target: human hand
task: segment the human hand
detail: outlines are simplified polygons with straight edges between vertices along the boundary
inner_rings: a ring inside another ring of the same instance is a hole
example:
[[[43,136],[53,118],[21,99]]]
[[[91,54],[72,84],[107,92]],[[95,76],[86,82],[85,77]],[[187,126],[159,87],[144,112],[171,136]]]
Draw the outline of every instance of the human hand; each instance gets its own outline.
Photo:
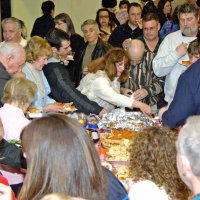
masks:
[[[129,89],[125,88],[120,88],[120,93],[126,96],[131,97],[133,93],[133,91]]]
[[[130,48],[132,39],[130,38],[126,39],[125,39],[122,44],[122,45],[125,51],[126,50],[129,48]]]
[[[136,20],[136,24],[137,23],[139,28],[142,29],[142,18],[138,20]]]
[[[104,110],[103,108],[99,114],[99,117],[103,117],[103,115],[108,113],[108,112],[104,107]]]
[[[83,73],[85,76],[88,72],[88,67],[86,66],[84,67],[83,68]]]
[[[134,101],[132,105],[133,107],[138,108],[145,114],[150,115],[151,113],[151,107],[148,105],[139,101]]]
[[[137,90],[133,93],[133,96],[135,100],[139,100],[143,99],[148,95],[148,91],[146,89],[142,88]]]
[[[162,120],[162,116],[165,111],[167,111],[167,107],[163,107],[159,110],[158,115],[159,119]]]
[[[184,56],[187,52],[187,47],[188,45],[187,44],[182,42],[181,44],[176,47],[176,51],[177,53],[180,57]]]
[[[1,183],[0,184],[0,199],[3,200],[12,200],[12,191],[10,186],[5,185]]]

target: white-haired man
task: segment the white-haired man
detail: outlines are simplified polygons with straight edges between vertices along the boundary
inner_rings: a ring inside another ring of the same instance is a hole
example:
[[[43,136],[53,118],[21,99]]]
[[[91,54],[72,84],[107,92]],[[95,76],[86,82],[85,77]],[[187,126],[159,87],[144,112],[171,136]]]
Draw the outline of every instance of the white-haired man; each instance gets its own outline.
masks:
[[[5,42],[13,42],[18,43],[22,46],[25,47],[27,43],[27,42],[22,36],[22,22],[18,19],[14,17],[9,17],[11,18],[6,18],[2,21],[3,37],[4,41],[1,43],[0,44],[1,45]]]
[[[177,166],[180,176],[183,181],[193,193],[191,200],[200,200],[200,170],[199,166],[200,162],[200,153],[199,149],[200,143],[200,116],[195,116],[188,118],[188,119],[185,126],[181,129],[178,135],[177,146]]]
[[[21,72],[23,66],[24,66],[26,58],[26,55],[25,51],[22,46],[18,43],[5,42],[5,43],[1,45],[0,50],[0,99],[2,99],[4,86],[9,79],[14,76],[18,73]],[[2,106],[2,104],[0,101],[0,106]]]

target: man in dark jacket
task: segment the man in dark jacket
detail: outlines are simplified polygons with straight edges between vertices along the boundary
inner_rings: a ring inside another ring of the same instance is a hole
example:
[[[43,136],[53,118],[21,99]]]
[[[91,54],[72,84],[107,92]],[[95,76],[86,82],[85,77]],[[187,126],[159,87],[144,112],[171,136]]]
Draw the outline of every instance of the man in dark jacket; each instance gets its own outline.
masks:
[[[35,24],[34,22],[33,28],[31,33],[31,37],[36,35],[41,37],[44,38],[48,31],[55,26],[53,17],[54,15],[55,4],[51,1],[47,1],[43,2],[41,7],[43,14],[44,15],[36,19]]]
[[[98,25],[96,21],[92,19],[88,19],[82,24],[81,28],[85,37],[87,41],[80,53],[79,63],[76,69],[75,75],[76,73],[75,81],[75,85],[78,86],[80,82],[80,80],[87,71],[87,66],[91,61],[104,55],[111,47],[112,46],[107,43],[102,41],[100,37],[99,39],[99,30]]]
[[[141,35],[142,35],[142,31],[138,25],[141,21],[142,8],[141,8],[140,4],[133,2],[135,3],[131,3],[128,10],[128,22],[115,28],[113,32],[112,32],[108,41],[112,46],[118,47],[122,47],[123,42],[127,39],[135,39]]]
[[[101,115],[107,112],[106,110],[101,107],[96,103],[91,101],[84,95],[79,92],[71,81],[69,75],[68,70],[67,70],[65,65],[61,62],[59,58],[69,53],[71,50],[69,37],[67,33],[61,30],[55,28],[50,30],[46,36],[46,40],[48,41],[52,48],[53,53],[53,57],[49,59],[48,63],[44,68],[43,70],[51,88],[51,91],[50,96],[54,99],[59,102],[73,102],[79,111],[88,114],[92,113]]]

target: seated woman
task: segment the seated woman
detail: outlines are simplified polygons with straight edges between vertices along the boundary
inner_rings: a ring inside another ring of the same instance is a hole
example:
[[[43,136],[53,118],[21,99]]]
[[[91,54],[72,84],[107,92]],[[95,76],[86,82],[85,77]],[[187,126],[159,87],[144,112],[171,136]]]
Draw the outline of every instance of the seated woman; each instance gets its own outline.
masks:
[[[183,181],[193,193],[191,200],[199,200],[200,198],[200,171],[199,167],[200,159],[200,153],[199,149],[200,143],[200,116],[195,116],[188,118],[188,119],[185,126],[181,129],[178,136],[177,145],[177,166],[180,176]]]
[[[112,32],[116,27],[116,25],[111,19],[111,15],[109,10],[105,8],[102,8],[98,10],[96,14],[96,21],[99,27],[100,35],[101,39],[106,42],[107,42]]]
[[[21,131],[25,126],[29,124],[30,121],[25,117],[24,113],[30,105],[33,100],[34,102],[35,95],[37,90],[36,85],[32,82],[28,80],[21,78],[13,78],[7,82],[4,88],[4,91],[2,100],[4,103],[3,107],[0,108],[0,132],[3,138],[7,140],[19,140]],[[8,179],[9,183],[13,189],[14,192],[17,193],[18,189],[21,185],[23,181],[23,175],[9,172],[1,170],[1,174]]]
[[[26,75],[27,79],[32,81],[36,84],[37,88],[37,93],[35,101],[31,105],[38,108],[42,111],[47,112],[59,111],[62,112],[64,108],[61,106],[54,104],[55,100],[50,98],[48,95],[51,91],[50,92],[50,87],[46,78],[42,70],[45,64],[47,64],[47,60],[49,56],[51,56],[52,52],[51,48],[47,41],[42,38],[38,36],[34,36],[29,40],[25,49],[26,51],[27,57],[27,61],[25,65],[22,70]]]
[[[101,106],[105,108],[110,111],[116,107],[114,106],[133,108],[139,108],[143,112],[148,114],[151,112],[151,108],[147,105],[139,101],[135,101],[135,100],[129,97],[120,94],[120,83],[124,82],[127,80],[129,72],[128,68],[126,67],[129,61],[128,57],[126,53],[123,49],[119,48],[113,48],[107,52],[105,56],[93,61],[89,64],[88,69],[89,73],[82,79],[78,88],[77,89],[81,91],[81,93],[87,96],[91,100],[97,102]]]
[[[157,200],[171,200],[188,199],[189,192],[179,177],[176,167],[176,151],[175,142],[177,138],[177,133],[163,127],[150,127],[145,129],[140,133],[136,135],[130,148],[131,155],[130,156],[130,171],[131,177],[135,177],[132,181],[132,185],[129,191],[129,196],[130,200],[144,200],[148,199]]]
[[[124,188],[122,187],[117,179],[110,176],[101,166],[99,157],[94,145],[83,127],[78,122],[63,115],[55,114],[34,120],[26,127],[24,129],[21,134],[22,148],[27,159],[27,171],[23,186],[20,192],[18,200],[33,199],[39,199],[50,193],[60,193],[76,197],[80,197],[85,199],[100,200],[124,200],[127,194]]]

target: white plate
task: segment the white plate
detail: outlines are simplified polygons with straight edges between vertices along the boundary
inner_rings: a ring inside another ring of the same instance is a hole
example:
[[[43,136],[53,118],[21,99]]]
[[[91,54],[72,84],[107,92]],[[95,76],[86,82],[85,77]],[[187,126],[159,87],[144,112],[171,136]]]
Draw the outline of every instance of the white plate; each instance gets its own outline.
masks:
[[[34,113],[30,113],[29,111],[28,116],[30,118],[40,118],[45,114],[40,112]]]

